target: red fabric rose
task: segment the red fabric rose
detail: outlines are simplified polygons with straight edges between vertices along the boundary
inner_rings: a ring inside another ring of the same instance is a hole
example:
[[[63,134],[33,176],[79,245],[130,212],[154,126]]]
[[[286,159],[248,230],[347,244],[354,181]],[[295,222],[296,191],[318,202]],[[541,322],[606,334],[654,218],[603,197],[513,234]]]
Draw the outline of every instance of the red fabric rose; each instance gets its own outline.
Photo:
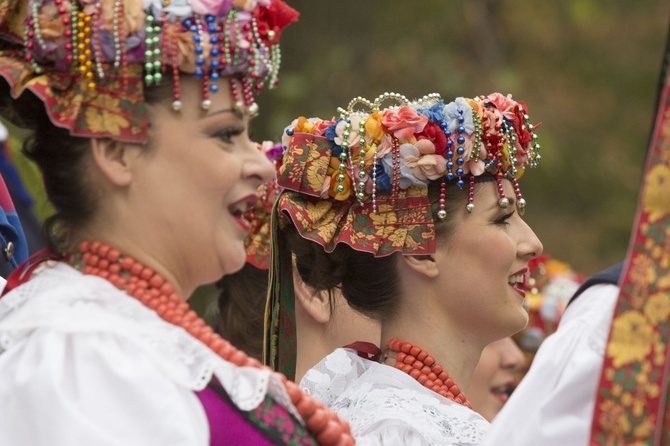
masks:
[[[447,140],[446,136],[437,123],[429,122],[424,128],[421,134],[416,135],[417,140],[426,139],[430,140],[434,144],[435,148],[435,154],[441,156],[446,157],[447,147]]]
[[[290,24],[298,20],[299,13],[281,0],[274,0],[267,6],[257,6],[254,12],[257,22],[259,35],[261,39],[266,46],[271,46],[278,43],[282,30]]]

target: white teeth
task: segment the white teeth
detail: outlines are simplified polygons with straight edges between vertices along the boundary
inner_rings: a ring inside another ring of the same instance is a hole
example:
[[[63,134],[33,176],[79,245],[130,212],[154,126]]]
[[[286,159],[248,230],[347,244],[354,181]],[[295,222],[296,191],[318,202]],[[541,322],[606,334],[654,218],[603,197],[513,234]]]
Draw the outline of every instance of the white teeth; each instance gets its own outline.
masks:
[[[524,278],[524,275],[522,274],[518,274],[510,277],[510,280],[507,282],[512,285],[523,282]]]

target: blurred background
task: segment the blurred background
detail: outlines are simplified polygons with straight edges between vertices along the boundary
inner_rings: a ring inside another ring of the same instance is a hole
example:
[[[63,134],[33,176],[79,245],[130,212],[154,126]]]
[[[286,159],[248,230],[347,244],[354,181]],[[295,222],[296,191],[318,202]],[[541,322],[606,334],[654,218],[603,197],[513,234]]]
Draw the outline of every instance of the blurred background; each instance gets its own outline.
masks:
[[[532,122],[542,122],[538,132],[544,160],[537,170],[529,170],[521,181],[521,189],[529,204],[525,218],[544,243],[545,252],[569,263],[578,271],[588,275],[624,258],[636,208],[637,196],[655,107],[657,86],[670,16],[670,0],[571,0],[549,1],[517,0],[341,0],[334,2],[307,0],[286,0],[301,13],[300,21],[285,30],[282,36],[282,68],[279,87],[260,96],[261,114],[252,125],[255,139],[279,139],[282,129],[299,115],[329,118],[357,95],[372,99],[385,91],[395,91],[416,98],[435,90],[448,102],[459,95],[469,97],[498,91],[526,102]]]

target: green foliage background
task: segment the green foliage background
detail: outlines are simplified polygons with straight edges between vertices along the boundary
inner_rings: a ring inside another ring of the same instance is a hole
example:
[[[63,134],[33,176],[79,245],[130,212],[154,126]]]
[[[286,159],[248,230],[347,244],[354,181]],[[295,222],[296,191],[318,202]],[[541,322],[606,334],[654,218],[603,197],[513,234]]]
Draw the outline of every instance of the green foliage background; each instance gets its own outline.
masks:
[[[436,90],[446,99],[498,91],[526,101],[533,122],[543,122],[538,132],[543,149],[543,162],[539,169],[529,171],[520,183],[529,205],[526,219],[544,243],[546,253],[572,264],[579,271],[588,275],[624,258],[635,211],[643,164],[654,112],[657,86],[670,14],[669,0],[424,0],[416,1],[384,0],[288,0],[289,4],[301,12],[301,21],[286,29],[282,37],[283,65],[278,88],[261,95],[261,115],[254,124],[255,139],[278,139],[284,127],[298,115],[329,117],[356,95],[373,98],[386,91],[396,91],[415,98]]]

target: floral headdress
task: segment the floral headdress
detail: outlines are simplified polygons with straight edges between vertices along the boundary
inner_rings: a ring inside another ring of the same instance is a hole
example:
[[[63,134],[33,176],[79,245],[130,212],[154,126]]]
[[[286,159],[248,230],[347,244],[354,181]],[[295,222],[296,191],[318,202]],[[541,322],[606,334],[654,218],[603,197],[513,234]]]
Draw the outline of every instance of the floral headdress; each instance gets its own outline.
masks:
[[[247,262],[259,269],[268,270],[270,267],[272,245],[271,238],[271,216],[273,207],[280,193],[280,189],[275,180],[259,185],[259,197],[254,207],[249,211],[245,217],[250,222],[250,229],[245,241],[245,247],[247,255]],[[274,163],[276,169],[280,167],[283,153],[280,145],[270,141],[264,141],[258,148]]]
[[[277,202],[273,231],[280,224],[293,224],[302,237],[320,244],[329,253],[341,242],[358,251],[368,252],[378,257],[398,252],[410,255],[432,254],[436,250],[434,219],[428,192],[428,184],[439,184],[441,189],[437,219],[446,219],[446,187],[451,184],[468,190],[466,209],[470,213],[474,208],[475,181],[496,181],[499,205],[505,209],[511,202],[505,195],[502,181],[507,177],[513,184],[517,207],[522,213],[526,203],[517,184],[526,167],[535,167],[540,160],[540,147],[524,103],[498,93],[468,99],[460,97],[446,104],[436,93],[412,102],[400,94],[386,93],[372,101],[359,97],[351,101],[347,109],[338,109],[340,117],[332,120],[297,118],[285,130],[282,141],[284,152],[283,164],[277,174],[277,184],[284,189]],[[278,250],[274,251],[270,294],[266,316],[270,335],[266,339],[266,359],[272,366],[290,374],[295,352],[293,317],[293,299],[286,268],[291,262],[279,240]],[[395,105],[384,107],[390,100]]]
[[[283,28],[297,19],[298,13],[279,0],[0,0],[0,38],[6,41],[0,52],[0,74],[9,84],[14,98],[30,90],[43,101],[54,124],[68,129],[74,136],[105,137],[134,142],[146,142],[148,127],[144,97],[144,87],[160,84],[170,74],[173,91],[173,110],[181,111],[180,73],[192,74],[202,79],[201,107],[206,111],[211,105],[210,95],[229,87],[237,110],[254,114],[259,111],[253,95],[267,85],[271,88],[276,84],[280,60],[279,38]],[[228,77],[228,86],[220,84],[223,77]]]

